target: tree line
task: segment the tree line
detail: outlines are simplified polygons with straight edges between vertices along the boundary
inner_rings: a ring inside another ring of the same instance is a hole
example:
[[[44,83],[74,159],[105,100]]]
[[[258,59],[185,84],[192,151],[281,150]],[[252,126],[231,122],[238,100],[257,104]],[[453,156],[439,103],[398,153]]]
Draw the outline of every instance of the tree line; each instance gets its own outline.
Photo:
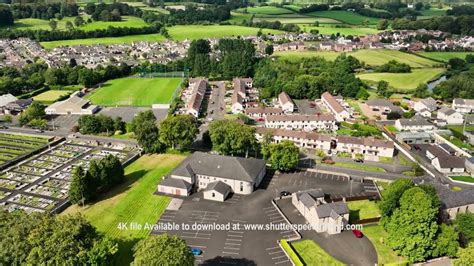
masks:
[[[109,136],[117,132],[121,134],[125,131],[126,127],[126,123],[122,119],[121,117],[112,118],[112,117],[101,114],[97,115],[84,115],[79,118],[78,122],[78,126],[80,133],[85,134],[105,134]]]
[[[39,2],[31,3],[13,4],[10,6],[12,15],[14,19],[30,18],[34,18],[46,20],[55,19],[61,19],[68,16],[77,16],[79,12],[79,8],[77,4],[73,2],[69,2],[63,1],[64,2],[48,3],[43,3]]]
[[[474,15],[461,15],[463,16],[455,17],[447,16],[433,17],[429,19],[423,20],[412,20],[404,18],[396,19],[392,22],[392,29],[397,30],[413,30],[422,29],[433,30],[437,30],[454,34],[474,35]]]
[[[375,72],[386,73],[409,73],[411,72],[411,68],[409,64],[399,62],[395,60],[390,60],[390,61],[382,65],[375,67],[374,70]]]
[[[121,16],[128,15],[135,15],[137,9],[128,5],[128,4],[117,2],[108,4],[102,3],[97,4],[93,3],[89,3],[85,6],[84,11],[89,15],[91,15],[92,19],[96,21],[121,21]]]

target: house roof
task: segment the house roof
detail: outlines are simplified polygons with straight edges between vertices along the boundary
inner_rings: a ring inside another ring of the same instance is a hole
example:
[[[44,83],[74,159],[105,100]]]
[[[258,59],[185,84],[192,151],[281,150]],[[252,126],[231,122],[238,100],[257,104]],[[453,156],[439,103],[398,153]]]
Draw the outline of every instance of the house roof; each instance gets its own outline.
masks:
[[[318,217],[322,218],[325,217],[331,217],[335,219],[340,216],[349,213],[347,206],[344,202],[331,202],[333,203],[322,204],[316,207],[316,211],[318,215]]]
[[[452,115],[453,114],[457,112],[451,108],[447,107],[444,107],[442,108],[439,110],[438,109],[438,113],[442,113],[448,116]]]
[[[287,103],[292,103],[292,101],[288,94],[285,92],[281,92],[278,97],[280,102],[281,102],[282,106],[283,105]]]
[[[440,156],[434,159],[434,160],[438,160],[439,164],[441,168],[464,168],[465,166],[465,162],[464,158],[451,155],[448,154],[444,156]]]
[[[323,141],[330,142],[331,140],[331,136],[327,134],[321,134],[313,132],[297,131],[293,130],[279,129],[274,129],[262,127],[256,127],[256,132],[257,134],[261,134],[263,135],[266,131],[271,132],[272,136],[277,136],[290,138],[305,139],[319,141]]]
[[[224,195],[231,191],[231,187],[223,182],[219,181],[215,181],[208,184],[205,190],[208,191],[214,190],[215,191],[219,193]]]
[[[304,206],[308,208],[314,207],[318,204],[317,199],[320,198],[324,198],[324,194],[322,190],[323,189],[317,188],[319,189],[311,189],[303,191],[300,191],[296,192],[296,198],[303,203]]]
[[[403,131],[405,132],[400,132],[396,134],[397,138],[403,138],[401,139],[410,138],[430,138],[431,140],[431,134],[427,132],[415,132]]]
[[[336,113],[340,113],[344,111],[344,109],[338,101],[328,92],[324,92],[321,96],[332,108]]]
[[[259,107],[255,108],[249,108],[243,111],[248,114],[254,114],[258,113],[265,114],[269,114],[273,113],[274,114],[283,113],[282,109],[281,108],[267,107]]]
[[[474,99],[467,99],[455,98],[454,100],[453,98],[453,103],[459,105],[469,105],[474,106]]]
[[[430,111],[432,111],[436,110],[437,106],[436,100],[435,100],[431,97],[427,97],[429,98],[426,98],[419,101]]]
[[[263,169],[266,167],[265,161],[260,159],[236,157],[216,155],[200,152],[196,152],[189,156],[179,165],[172,171],[171,175],[190,177],[195,174],[201,175],[212,176],[230,179],[250,182],[254,182]]]
[[[176,178],[172,178],[168,177],[168,178],[162,180],[160,184],[159,185],[170,187],[178,188],[183,189],[189,189],[191,186],[191,184],[181,179]]]
[[[267,121],[336,121],[334,116],[330,114],[319,114],[317,115],[271,115],[266,117]]]
[[[460,191],[453,191],[442,184],[436,183],[434,185],[441,200],[445,208],[450,208],[468,205],[474,203],[474,189],[470,188],[464,188]]]
[[[19,99],[16,98],[16,97],[11,94],[5,94],[0,96],[0,107],[6,106],[8,103],[13,102]]]
[[[438,157],[442,157],[450,155],[445,151],[439,147],[435,145],[429,145],[426,150],[432,154],[433,156]]]
[[[399,119],[399,121],[401,126],[432,126],[432,124],[430,123],[425,119],[420,116],[416,115],[414,117],[407,119],[403,119],[405,118]]]
[[[337,142],[344,143],[358,144],[360,145],[377,147],[394,148],[394,143],[391,141],[383,139],[377,139],[373,137],[362,137],[342,136],[338,136],[337,138]]]

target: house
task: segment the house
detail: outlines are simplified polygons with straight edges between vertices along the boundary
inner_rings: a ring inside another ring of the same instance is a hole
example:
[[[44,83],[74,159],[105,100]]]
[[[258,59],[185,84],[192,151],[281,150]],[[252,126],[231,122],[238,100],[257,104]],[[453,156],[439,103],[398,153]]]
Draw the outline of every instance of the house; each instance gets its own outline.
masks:
[[[184,185],[189,183],[193,189],[200,190],[206,190],[211,183],[219,181],[230,187],[232,193],[245,195],[250,194],[258,187],[266,173],[266,164],[264,160],[252,158],[245,158],[217,155],[200,152],[195,152],[178,165],[162,182],[167,179],[179,179],[185,181]],[[169,181],[163,187],[161,183],[158,186],[158,192],[176,195],[184,195],[179,193],[183,193],[183,184],[179,183],[179,190],[173,186],[175,181]],[[221,185],[213,183],[206,194],[212,198],[212,192],[217,193],[222,193]],[[215,196],[217,201],[219,197]]]
[[[429,145],[426,151],[426,156],[431,160],[431,164],[440,172],[445,174],[456,173],[463,173],[465,169],[464,167],[465,165],[464,159],[450,154],[438,146],[434,145]]]
[[[280,106],[284,113],[293,113],[295,109],[295,104],[286,92],[281,92],[278,97],[279,106]]]
[[[447,107],[444,107],[438,111],[437,115],[437,119],[444,120],[448,125],[457,124],[463,124],[464,120],[463,115],[460,113],[451,108]]]
[[[225,200],[231,192],[231,187],[228,185],[220,181],[216,181],[209,183],[203,193],[203,195],[204,199],[216,201],[224,202]]]
[[[411,118],[407,119],[401,118],[395,121],[395,127],[400,131],[430,131],[434,129],[434,125],[430,123],[424,118],[418,115],[416,115]]]
[[[29,98],[27,99],[18,99],[12,102],[7,103],[3,111],[7,114],[13,114],[15,115],[24,111],[25,110],[32,104],[33,100],[34,99]]]
[[[255,99],[251,97],[250,92],[250,91],[253,87],[253,80],[250,78],[234,78],[233,81],[233,86],[234,90],[232,98],[232,102],[231,111],[235,114],[242,113],[245,108],[246,108],[246,104],[245,103],[255,100]]]
[[[386,157],[393,157],[395,149],[393,142],[388,140],[382,139],[377,139],[373,137],[369,137],[361,138],[363,137],[341,136],[337,136],[336,141],[336,152],[342,152],[351,154],[354,156],[357,154],[363,154],[365,159],[378,161],[379,156]]]
[[[329,234],[335,234],[340,233],[349,222],[349,211],[345,202],[335,202],[327,203],[324,199],[324,192],[320,189],[310,189],[312,190],[299,191],[292,194],[292,203],[301,214],[316,232],[326,232]]]
[[[465,137],[466,137],[468,142],[472,145],[474,145],[474,131],[464,131],[463,133]]]
[[[307,131],[319,130],[330,131],[337,131],[336,119],[333,115],[321,114],[315,115],[276,115],[266,116],[265,121],[265,127],[270,128],[279,128],[286,129],[297,130],[301,129]]]
[[[244,110],[244,113],[248,116],[252,118],[256,118],[256,119],[260,118],[264,118],[268,115],[279,115],[283,114],[283,110],[281,108],[267,107],[259,107],[255,108],[249,108]]]
[[[365,108],[370,110],[374,116],[379,116],[384,119],[385,119],[387,114],[391,112],[396,112],[403,115],[403,111],[399,106],[395,106],[394,104],[387,100],[383,99],[370,99],[372,100],[367,100],[364,105]]]
[[[350,112],[346,110],[336,98],[332,96],[329,92],[324,92],[321,96],[321,100],[322,102],[330,111],[335,117],[338,122],[342,122],[351,117],[351,116]]]
[[[471,176],[473,176],[474,178],[474,157],[468,157],[470,158],[466,158],[465,163],[465,168],[467,172],[471,174]]]
[[[406,131],[404,132],[400,132],[396,134],[396,138],[399,142],[409,144],[427,144],[435,142],[430,133],[426,132],[412,132]]]
[[[186,113],[192,115],[197,118],[199,115],[201,109],[201,105],[205,95],[207,88],[207,79],[190,79],[189,81],[189,85],[192,89],[191,96],[190,96],[186,105]]]
[[[452,147],[446,143],[441,143],[443,144],[439,144],[438,147],[442,149],[442,150],[450,155],[456,155],[456,150]]]
[[[464,114],[469,113],[473,113],[474,111],[474,99],[467,99],[455,98],[454,100],[453,98],[452,109],[453,109],[458,112]]]
[[[427,118],[431,118],[432,116],[432,112],[431,112],[427,109],[423,109],[419,111],[418,110],[417,114],[423,117]]]
[[[442,219],[445,220],[454,220],[459,213],[468,213],[466,212],[474,213],[474,191],[468,188],[464,188],[460,191],[453,191],[449,188],[439,183],[434,184],[438,195],[442,203],[441,209]]]
[[[18,100],[16,97],[11,94],[8,93],[0,96],[0,108],[2,112],[5,110],[6,105],[12,102],[14,102]]]
[[[90,101],[81,97],[83,96],[82,92],[77,92],[72,94],[69,98],[63,101],[56,102],[49,106],[45,110],[46,114],[51,115],[88,115],[96,113],[100,108],[96,105],[92,105]]]
[[[297,146],[301,148],[319,149],[327,153],[331,150],[332,142],[331,136],[329,135],[312,132],[299,131],[283,129],[273,129],[261,127],[256,127],[256,136],[257,140],[261,141],[266,133],[270,134],[272,137],[272,143],[279,143],[285,140],[292,141]]]
[[[427,97],[429,98],[422,99],[414,104],[413,108],[416,112],[420,112],[423,110],[425,110],[431,113],[437,109],[437,105],[436,100],[435,100],[431,97]]]

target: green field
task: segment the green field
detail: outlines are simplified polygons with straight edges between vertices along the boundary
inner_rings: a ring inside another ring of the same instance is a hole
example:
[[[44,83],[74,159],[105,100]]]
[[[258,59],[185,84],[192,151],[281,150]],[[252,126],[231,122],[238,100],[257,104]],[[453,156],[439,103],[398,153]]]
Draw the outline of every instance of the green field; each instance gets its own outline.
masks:
[[[357,201],[348,201],[347,204],[348,208],[350,211],[350,221],[352,222],[365,219],[380,217],[380,212],[377,206],[375,201],[363,200],[359,200]]]
[[[71,93],[73,91],[61,90],[49,90],[33,97],[34,102],[35,101],[48,102],[53,102],[62,97]]]
[[[474,178],[470,176],[450,176],[451,179],[458,181],[466,182],[470,183],[474,183]]]
[[[310,240],[302,240],[304,241],[292,242],[291,244],[296,252],[302,259],[305,265],[328,265],[335,266],[344,265],[343,263],[334,258],[326,252],[318,245],[314,241]]]
[[[378,23],[379,19],[360,15],[354,12],[353,12],[337,10],[335,11],[318,11],[309,13],[307,14],[313,16],[317,17],[321,17],[328,18],[340,21],[344,23],[355,25],[361,25],[365,23],[366,22],[371,25],[375,25]]]
[[[386,170],[380,167],[364,164],[359,163],[343,162],[334,162],[336,163],[332,164],[333,166],[351,169],[361,170],[365,171],[382,172],[386,172]]]
[[[425,57],[440,61],[447,62],[450,60],[448,59],[456,58],[465,59],[466,55],[470,54],[474,56],[474,52],[419,52],[420,55]]]
[[[256,35],[260,29],[258,28],[249,27],[232,25],[211,25],[207,26],[203,25],[178,25],[167,28],[170,35],[171,35],[172,39],[180,41],[187,39],[212,38],[217,38],[247,35]],[[284,32],[277,30],[262,29],[262,32],[269,33],[280,34]]]
[[[106,44],[124,44],[131,43],[136,41],[160,42],[166,39],[166,38],[159,34],[145,34],[141,35],[133,35],[118,37],[93,38],[84,39],[66,40],[43,42],[39,43],[45,48],[48,49],[52,49],[59,46],[68,46],[83,45]]]
[[[426,18],[436,16],[444,16],[446,13],[446,9],[431,8],[427,10],[422,10],[421,13],[423,18]]]
[[[375,248],[377,252],[378,258],[378,264],[381,265],[396,264],[406,262],[404,258],[399,256],[390,248],[385,244],[386,239],[388,235],[380,225],[371,225],[369,226],[365,226],[362,230],[363,234],[371,241]]]
[[[411,73],[375,73],[359,74],[358,77],[363,80],[375,82],[382,80],[387,81],[391,87],[395,89],[396,92],[406,93],[411,91],[415,89],[419,84],[423,83],[423,84],[435,78],[445,71],[441,68],[426,68],[424,69],[413,69]]]
[[[290,10],[283,8],[271,6],[260,6],[256,7],[252,7],[237,9],[236,12],[245,13],[255,14],[272,15],[292,14],[295,13]]]
[[[119,240],[119,260],[123,265],[131,261],[131,248],[139,239],[147,237],[151,230],[120,230],[118,227],[119,223],[124,222],[129,224],[133,222],[143,225],[146,223],[155,224],[167,206],[170,199],[166,197],[154,195],[157,185],[163,176],[167,174],[183,160],[184,156],[180,155],[164,154],[157,155],[145,155],[125,168],[125,174],[128,182],[115,188],[101,197],[98,201],[82,208],[74,205],[65,210],[62,214],[69,214],[80,213],[98,229],[102,233],[109,237]]]
[[[150,106],[153,104],[166,104],[171,103],[174,93],[182,79],[180,78],[142,78],[129,77],[125,78],[115,79],[107,82],[86,97],[91,100],[93,104],[104,106]]]
[[[339,27],[323,26],[318,27],[307,25],[303,25],[299,27],[304,31],[309,32],[312,30],[318,30],[320,34],[328,35],[340,33],[338,34],[343,35],[364,36],[370,34],[375,34],[379,32],[380,31],[374,28],[364,27],[342,27],[344,28]]]

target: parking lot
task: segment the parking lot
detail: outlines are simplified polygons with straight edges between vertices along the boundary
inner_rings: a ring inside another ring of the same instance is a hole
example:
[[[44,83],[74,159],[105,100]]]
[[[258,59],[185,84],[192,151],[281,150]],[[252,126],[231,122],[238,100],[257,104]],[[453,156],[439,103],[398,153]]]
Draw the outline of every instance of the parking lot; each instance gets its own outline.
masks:
[[[8,169],[0,174],[0,208],[4,208],[10,211],[21,209],[27,212],[53,212],[66,204],[68,200],[68,193],[69,187],[75,167],[80,166],[87,170],[91,160],[103,158],[110,154],[116,156],[123,162],[136,155],[136,151],[129,147],[123,144],[100,144],[95,141],[85,141],[77,139],[71,139],[60,144],[42,153],[32,157]]]
[[[269,174],[262,182],[261,186],[252,195],[234,195],[224,202],[216,202],[204,200],[201,192],[196,193],[189,197],[185,198],[179,210],[168,210],[162,215],[157,224],[170,224],[179,225],[179,228],[156,230],[151,233],[157,235],[165,233],[177,235],[185,239],[189,246],[201,249],[203,253],[196,257],[196,264],[203,265],[229,264],[236,265],[292,265],[279,246],[278,241],[282,239],[293,239],[297,237],[297,233],[287,228],[281,228],[277,226],[283,224],[289,225],[286,220],[271,202],[273,198],[279,197],[280,191],[288,191],[292,192],[319,187],[327,194],[331,194],[335,197],[346,196],[354,196],[375,195],[369,182],[365,183],[350,181],[347,177],[339,175],[297,171],[292,173],[278,174]],[[190,227],[186,230],[181,226],[186,223]],[[218,224],[221,228],[215,228]],[[263,226],[274,226],[269,228]]]

